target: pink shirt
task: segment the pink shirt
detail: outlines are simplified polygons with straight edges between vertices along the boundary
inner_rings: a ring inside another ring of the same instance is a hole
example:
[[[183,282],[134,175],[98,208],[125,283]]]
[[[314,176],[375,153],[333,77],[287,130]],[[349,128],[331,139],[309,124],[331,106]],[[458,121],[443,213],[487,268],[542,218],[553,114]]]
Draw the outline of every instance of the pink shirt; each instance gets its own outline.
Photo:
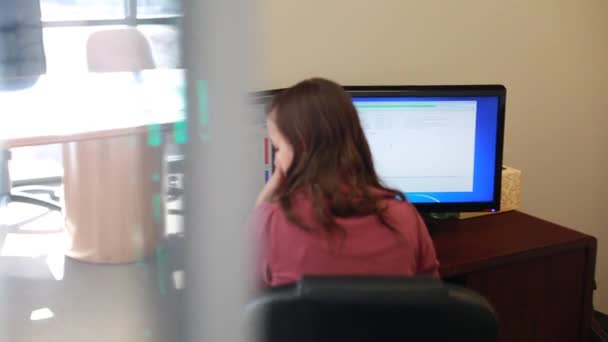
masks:
[[[277,286],[296,282],[304,275],[398,275],[402,276],[425,275],[439,276],[437,260],[433,244],[426,227],[415,208],[409,203],[395,199],[387,199],[387,217],[394,227],[398,230],[398,234],[382,225],[375,216],[344,218],[338,218],[337,222],[346,230],[346,237],[338,249],[335,244],[330,244],[327,234],[322,231],[307,232],[289,222],[278,203],[265,203],[258,206],[254,213],[254,227],[259,249],[256,262],[257,276],[267,286]],[[302,196],[293,205],[294,210],[303,222],[314,224],[312,203]]]

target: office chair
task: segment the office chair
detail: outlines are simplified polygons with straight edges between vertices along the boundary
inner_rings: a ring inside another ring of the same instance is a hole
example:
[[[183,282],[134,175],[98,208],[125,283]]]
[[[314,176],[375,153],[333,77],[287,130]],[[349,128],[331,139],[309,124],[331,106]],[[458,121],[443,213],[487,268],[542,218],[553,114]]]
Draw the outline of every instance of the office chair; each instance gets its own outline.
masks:
[[[497,321],[494,311],[487,301],[479,295],[467,289],[445,284],[438,280],[425,278],[385,277],[304,277],[296,285],[268,291],[257,298],[247,306],[246,315],[249,331],[257,331],[258,342],[334,342],[338,341],[359,342],[394,341],[452,341],[483,342],[496,341],[498,337]]]
[[[43,42],[43,36],[41,20],[41,10],[39,0],[7,0],[0,2],[0,91],[14,91],[30,87],[36,84],[41,74],[46,73],[46,60]],[[58,197],[55,193],[55,189],[37,184],[36,180],[25,182],[23,186],[10,188],[12,185],[8,170],[8,162],[10,158],[10,151],[0,147],[0,202],[22,202],[42,206],[54,210],[61,210]],[[49,194],[51,198],[47,200],[33,196],[37,194]]]
[[[92,72],[138,72],[147,69],[155,69],[155,64],[150,45],[147,39],[140,31],[135,28],[120,28],[97,31],[91,34],[87,41],[87,60],[88,70]]]
[[[59,197],[56,193],[56,188],[35,184],[29,185],[24,185],[11,188],[12,183],[11,183],[8,165],[10,158],[10,150],[0,150],[0,206],[9,202],[18,202],[41,206],[53,210],[62,210]],[[38,194],[44,194],[49,196],[49,199],[45,199],[34,196]],[[35,183],[36,179],[31,182]]]

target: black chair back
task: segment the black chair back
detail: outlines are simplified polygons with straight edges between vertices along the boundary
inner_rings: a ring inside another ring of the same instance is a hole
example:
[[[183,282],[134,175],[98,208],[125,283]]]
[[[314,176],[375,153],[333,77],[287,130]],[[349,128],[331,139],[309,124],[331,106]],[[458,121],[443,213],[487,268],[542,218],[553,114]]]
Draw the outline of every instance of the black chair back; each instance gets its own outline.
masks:
[[[272,290],[256,298],[248,307],[248,316],[255,325],[259,342],[330,342],[425,341],[447,341],[488,342],[497,340],[498,333],[496,316],[492,308],[484,298],[469,290],[430,278],[382,277],[306,277],[294,286]]]

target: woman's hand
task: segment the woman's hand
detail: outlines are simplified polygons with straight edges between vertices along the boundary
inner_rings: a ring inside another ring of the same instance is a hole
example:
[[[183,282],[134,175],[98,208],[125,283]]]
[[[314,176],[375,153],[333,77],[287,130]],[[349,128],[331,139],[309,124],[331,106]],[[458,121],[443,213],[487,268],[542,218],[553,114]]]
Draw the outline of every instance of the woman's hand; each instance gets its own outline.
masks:
[[[256,202],[256,206],[257,206],[265,202],[270,202],[275,192],[284,180],[285,176],[283,170],[277,167],[266,184],[264,186],[258,196]]]

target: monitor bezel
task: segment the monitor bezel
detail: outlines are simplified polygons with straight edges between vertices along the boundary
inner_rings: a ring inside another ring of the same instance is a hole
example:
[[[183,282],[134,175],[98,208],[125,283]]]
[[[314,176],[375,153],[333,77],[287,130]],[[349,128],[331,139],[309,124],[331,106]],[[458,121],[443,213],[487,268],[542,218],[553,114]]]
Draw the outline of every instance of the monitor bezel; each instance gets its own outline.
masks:
[[[502,181],[504,137],[506,102],[506,86],[498,84],[482,84],[478,85],[352,85],[343,87],[352,98],[357,97],[485,97],[498,97],[498,106],[494,172],[494,195],[491,201],[477,202],[422,203],[412,203],[419,212],[428,213],[496,211],[500,211],[501,185]],[[255,93],[255,97],[259,99],[274,96],[284,89],[274,89]],[[274,151],[271,150],[271,163],[274,170]]]

